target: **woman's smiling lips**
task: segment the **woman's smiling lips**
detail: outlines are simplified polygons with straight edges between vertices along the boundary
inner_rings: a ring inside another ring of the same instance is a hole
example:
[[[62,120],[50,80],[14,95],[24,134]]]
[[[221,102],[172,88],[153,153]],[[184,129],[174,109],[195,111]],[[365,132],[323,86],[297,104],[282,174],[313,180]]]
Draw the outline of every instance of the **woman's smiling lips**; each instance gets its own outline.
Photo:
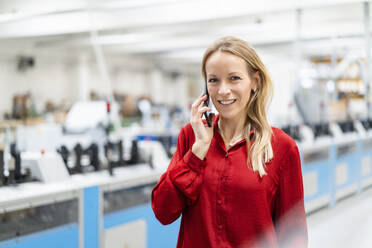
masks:
[[[229,100],[218,100],[219,103],[223,105],[228,105],[233,104],[236,100],[237,99],[233,99]]]

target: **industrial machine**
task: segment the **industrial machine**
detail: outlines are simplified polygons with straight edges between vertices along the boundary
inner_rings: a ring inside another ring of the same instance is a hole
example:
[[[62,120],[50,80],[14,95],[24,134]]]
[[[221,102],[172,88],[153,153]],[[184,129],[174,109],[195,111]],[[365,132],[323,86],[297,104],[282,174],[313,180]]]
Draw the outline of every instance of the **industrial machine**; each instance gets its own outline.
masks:
[[[302,163],[303,178],[305,202],[306,211],[310,212],[321,207],[329,204],[331,200],[331,185],[328,180],[331,173],[330,169],[331,153],[333,138],[330,132],[328,123],[311,123],[313,124],[301,125],[299,131],[301,139],[297,143],[300,151]]]

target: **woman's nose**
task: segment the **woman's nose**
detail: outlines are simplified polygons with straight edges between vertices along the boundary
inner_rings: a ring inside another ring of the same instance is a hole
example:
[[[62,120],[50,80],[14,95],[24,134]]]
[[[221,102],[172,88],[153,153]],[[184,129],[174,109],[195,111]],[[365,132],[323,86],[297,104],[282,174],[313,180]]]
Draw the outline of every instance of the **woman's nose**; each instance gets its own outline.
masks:
[[[231,92],[229,86],[224,83],[222,83],[219,88],[218,90],[218,94],[222,95],[226,95],[230,93]]]

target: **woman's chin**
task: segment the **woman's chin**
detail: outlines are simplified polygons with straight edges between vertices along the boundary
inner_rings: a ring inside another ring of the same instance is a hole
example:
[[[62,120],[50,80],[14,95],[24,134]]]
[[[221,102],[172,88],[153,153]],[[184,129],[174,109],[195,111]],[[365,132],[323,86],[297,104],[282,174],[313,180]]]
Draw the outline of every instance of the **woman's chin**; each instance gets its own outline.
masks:
[[[220,118],[227,119],[234,119],[236,117],[236,113],[235,115],[234,113],[230,111],[230,112],[221,111],[220,113],[219,111],[219,114]]]

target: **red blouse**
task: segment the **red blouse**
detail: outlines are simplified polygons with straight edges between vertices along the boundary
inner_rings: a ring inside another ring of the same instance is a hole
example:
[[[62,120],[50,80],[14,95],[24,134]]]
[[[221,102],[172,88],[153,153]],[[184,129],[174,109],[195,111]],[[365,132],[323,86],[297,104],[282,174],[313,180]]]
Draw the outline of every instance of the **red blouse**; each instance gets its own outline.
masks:
[[[218,131],[216,119],[214,135],[208,152],[204,160],[200,160],[197,156],[192,153],[191,148],[195,140],[194,134],[190,123],[182,128],[178,137],[177,148],[168,168],[152,191],[151,201],[153,210],[158,220],[164,225],[172,223],[182,214],[177,248],[214,248],[289,247],[298,248],[307,247],[307,227],[304,207],[303,188],[300,158],[296,143],[287,135],[278,128],[273,128],[272,144],[274,155],[273,159],[267,164],[265,169],[268,175],[261,177],[246,165],[247,150],[244,138],[226,151],[223,140]]]

